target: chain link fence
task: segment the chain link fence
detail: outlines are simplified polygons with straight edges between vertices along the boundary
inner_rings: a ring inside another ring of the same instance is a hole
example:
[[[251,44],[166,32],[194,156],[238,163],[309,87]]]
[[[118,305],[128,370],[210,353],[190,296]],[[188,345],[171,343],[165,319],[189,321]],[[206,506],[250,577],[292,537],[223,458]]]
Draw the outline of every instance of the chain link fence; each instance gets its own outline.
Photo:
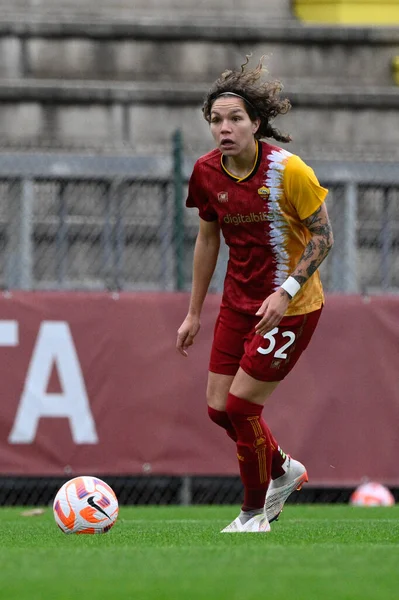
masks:
[[[22,176],[0,180],[1,246],[0,281],[3,289],[115,289],[173,289],[173,198],[170,179],[149,174],[132,178],[129,174],[113,176],[70,173],[69,177],[51,176],[44,172],[35,176]]]
[[[164,181],[100,180],[11,181],[3,190],[8,198],[8,217],[5,217],[4,260],[2,267],[3,286],[7,288],[38,289],[173,289],[173,276],[168,266],[173,262],[172,218],[170,184]]]
[[[242,485],[239,477],[205,477],[201,476],[189,477],[126,477],[100,476],[112,487],[121,505],[179,505],[240,504],[242,500]],[[58,490],[65,482],[66,478],[32,478],[22,477],[17,479],[13,478],[0,478],[0,505],[23,506],[51,506]],[[294,493],[288,499],[288,504],[321,503],[347,503],[355,488],[349,487],[343,489],[338,487],[328,488],[305,486],[298,494]],[[399,499],[399,488],[390,489],[397,502]]]
[[[180,151],[174,152],[175,159],[138,159],[44,155],[14,156],[13,169],[8,168],[13,155],[0,155],[0,285],[2,289],[157,290],[186,290],[190,288],[193,250],[198,227],[197,211],[184,209],[184,199],[192,161],[182,159]],[[314,161],[313,165],[322,184],[330,188],[327,203],[335,235],[335,247],[321,268],[324,285],[327,292],[362,293],[398,292],[399,288],[399,172],[395,163],[345,164]],[[210,291],[221,292],[228,253],[223,244]]]
[[[365,295],[379,293],[394,293],[399,291],[399,181],[386,182],[373,181],[373,171],[365,179],[360,172],[357,177],[354,169],[354,177],[340,184],[335,182],[329,185],[330,191],[326,201],[334,231],[335,245],[331,254],[321,268],[322,277],[325,289],[330,292],[360,293]],[[390,170],[387,164],[384,169]]]

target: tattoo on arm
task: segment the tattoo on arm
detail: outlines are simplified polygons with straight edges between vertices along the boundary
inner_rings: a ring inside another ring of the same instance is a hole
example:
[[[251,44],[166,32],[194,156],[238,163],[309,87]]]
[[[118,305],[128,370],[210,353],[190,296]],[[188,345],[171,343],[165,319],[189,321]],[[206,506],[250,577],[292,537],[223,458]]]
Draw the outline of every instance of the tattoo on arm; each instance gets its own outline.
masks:
[[[315,246],[316,246],[313,240],[314,239],[311,239],[305,248],[301,258],[302,261],[302,259],[307,261],[308,260],[314,255],[315,250]]]
[[[332,229],[324,203],[311,215],[302,222],[310,232],[312,236],[304,250],[302,255],[292,275],[298,282],[302,286],[315,272],[328,254],[333,244],[333,238]]]
[[[279,293],[280,297],[285,297],[285,299],[288,295],[288,297],[291,301],[292,297],[287,291],[282,288],[280,288],[280,292]]]

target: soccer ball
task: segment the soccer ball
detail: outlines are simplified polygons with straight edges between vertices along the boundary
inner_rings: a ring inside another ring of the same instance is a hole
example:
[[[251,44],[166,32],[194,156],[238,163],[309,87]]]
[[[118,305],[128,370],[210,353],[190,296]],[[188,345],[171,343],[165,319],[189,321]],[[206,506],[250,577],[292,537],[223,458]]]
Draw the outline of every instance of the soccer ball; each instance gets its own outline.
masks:
[[[353,493],[350,498],[350,504],[356,506],[391,506],[395,504],[395,500],[394,497],[388,488],[378,483],[372,482],[366,482],[368,483],[361,484]]]
[[[64,533],[89,534],[105,533],[111,529],[117,518],[119,509],[117,497],[111,487],[99,478],[88,476],[80,476],[68,481],[59,489],[54,500],[53,507],[54,518],[58,526]]]

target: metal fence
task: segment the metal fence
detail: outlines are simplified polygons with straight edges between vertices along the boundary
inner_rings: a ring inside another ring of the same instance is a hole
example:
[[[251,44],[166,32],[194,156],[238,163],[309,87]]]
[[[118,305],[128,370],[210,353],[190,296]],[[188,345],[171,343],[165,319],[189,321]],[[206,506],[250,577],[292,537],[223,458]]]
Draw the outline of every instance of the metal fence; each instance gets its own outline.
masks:
[[[322,182],[329,186],[330,192],[326,200],[334,231],[335,245],[331,254],[321,268],[324,285],[327,291],[368,294],[398,292],[399,288],[399,171],[396,165],[370,165],[349,165],[345,178],[338,167],[334,172],[334,165],[329,166],[333,171],[333,177],[328,177],[325,165],[317,170]]]
[[[0,154],[0,286],[4,289],[165,290],[189,289],[193,249],[198,226],[197,211],[184,209],[185,192],[193,160],[182,160],[179,136],[175,136],[174,157],[133,157],[45,154]],[[395,163],[326,163],[313,160],[312,164],[321,182],[330,189],[327,202],[336,241],[333,251],[321,268],[325,289],[330,292],[359,293],[393,292],[399,290],[399,170]],[[210,289],[217,292],[222,290],[227,250],[222,244],[219,262]]]
[[[173,226],[174,218],[172,180],[171,175],[154,174],[138,160],[109,162],[90,157],[48,156],[31,156],[27,167],[20,156],[22,172],[0,167],[0,192],[1,256],[0,276],[2,288],[30,289],[174,289],[173,272]],[[4,163],[16,159],[15,155],[4,157]]]
[[[121,505],[165,505],[238,504],[242,503],[242,485],[239,477],[169,477],[165,476],[137,477],[120,477],[101,475],[102,479],[106,481],[113,489]],[[55,496],[59,488],[65,483],[66,479],[60,477],[12,478],[0,478],[0,505],[23,506],[41,506],[52,505]],[[326,488],[305,486],[300,493],[293,493],[288,500],[289,504],[310,503],[347,503],[355,487],[339,488]],[[399,501],[399,488],[391,489],[396,501]]]

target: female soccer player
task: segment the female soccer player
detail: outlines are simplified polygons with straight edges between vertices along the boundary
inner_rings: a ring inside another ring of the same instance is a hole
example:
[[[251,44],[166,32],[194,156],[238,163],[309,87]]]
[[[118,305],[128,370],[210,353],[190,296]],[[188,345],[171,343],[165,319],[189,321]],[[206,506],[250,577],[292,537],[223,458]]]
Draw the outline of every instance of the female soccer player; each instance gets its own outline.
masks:
[[[271,123],[274,117],[290,110],[289,100],[280,98],[281,83],[264,79],[263,56],[255,69],[249,69],[248,58],[240,71],[225,71],[210,89],[202,109],[216,144],[216,149],[197,159],[191,176],[186,206],[198,208],[200,219],[194,254],[192,291],[187,315],[178,331],[177,350],[185,357],[200,328],[200,313],[217,261],[221,231],[229,248],[229,259],[220,310],[216,323],[210,359],[207,392],[209,417],[236,442],[238,462],[244,489],[244,499],[240,515],[222,532],[265,532],[270,530],[270,522],[277,518],[288,496],[308,480],[305,466],[282,452],[261,414],[265,401],[291,370],[307,346],[318,323],[324,300],[318,269],[333,245],[333,236],[324,200],[328,192],[319,183],[312,169],[297,156],[261,140],[268,137],[287,143],[291,138],[280,133]]]

